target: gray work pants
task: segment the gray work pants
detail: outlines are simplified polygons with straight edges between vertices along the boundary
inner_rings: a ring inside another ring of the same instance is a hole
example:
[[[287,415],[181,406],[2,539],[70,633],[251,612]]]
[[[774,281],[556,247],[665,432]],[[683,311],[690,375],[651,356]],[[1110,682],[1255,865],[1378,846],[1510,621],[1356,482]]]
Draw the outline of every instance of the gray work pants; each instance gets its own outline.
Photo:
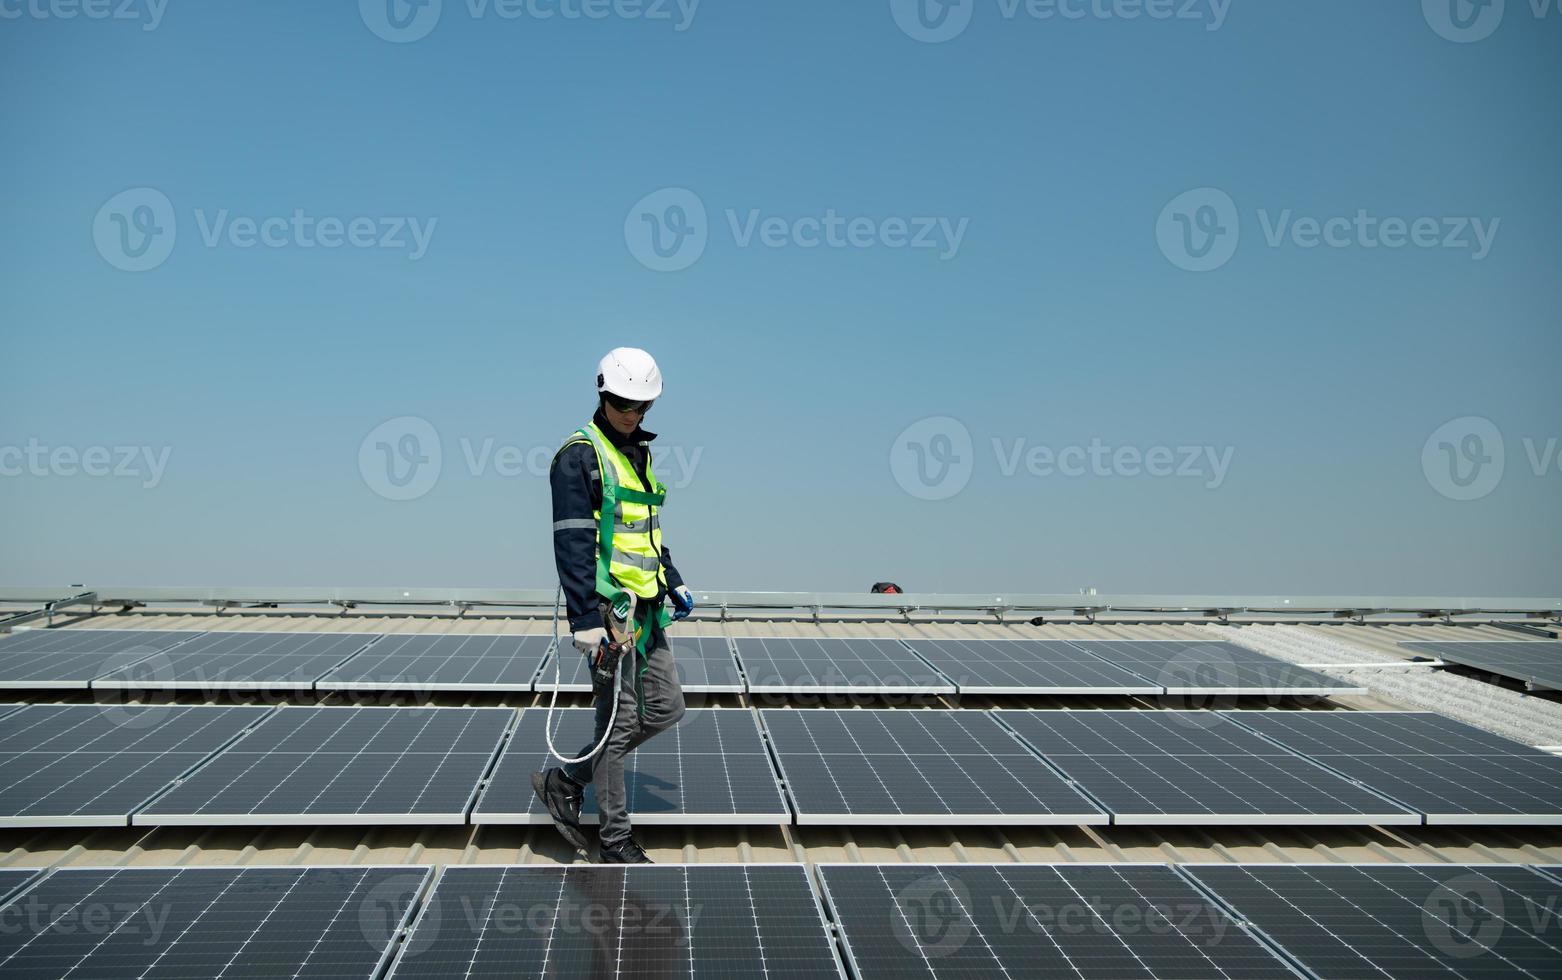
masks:
[[[648,739],[676,724],[685,714],[684,696],[676,673],[672,651],[664,631],[655,628],[648,649],[648,668],[641,679],[644,696],[643,717],[637,709],[635,683],[638,666],[632,650],[620,659],[618,709],[611,736],[600,753],[593,758],[563,767],[566,775],[580,785],[593,784],[600,816],[599,840],[604,845],[616,845],[629,837],[631,831],[625,782],[625,762],[628,754]],[[604,735],[612,708],[611,691],[596,696],[594,733],[591,740],[573,755],[578,757],[590,751]]]

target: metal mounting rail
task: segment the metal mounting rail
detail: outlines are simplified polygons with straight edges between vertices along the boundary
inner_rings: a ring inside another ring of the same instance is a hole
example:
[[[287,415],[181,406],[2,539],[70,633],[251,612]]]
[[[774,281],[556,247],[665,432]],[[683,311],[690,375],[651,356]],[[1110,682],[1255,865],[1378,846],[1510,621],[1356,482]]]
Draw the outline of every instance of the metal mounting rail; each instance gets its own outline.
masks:
[[[66,597],[47,601],[42,608],[17,613],[0,618],[0,632],[6,632],[15,626],[42,619],[52,627],[54,613],[76,605],[85,604],[97,605],[97,594],[93,592],[84,592]],[[36,601],[36,591],[15,599],[9,590],[0,589],[0,601],[26,602]],[[16,590],[24,593],[28,590]]]
[[[1224,596],[1127,594],[954,594],[932,593],[878,594],[851,592],[696,592],[698,606],[725,616],[731,610],[791,610],[816,618],[825,610],[875,612],[906,617],[912,614],[984,613],[1002,620],[1006,614],[1056,613],[1093,619],[1105,615],[1157,614],[1216,620],[1240,616],[1296,616],[1336,621],[1395,616],[1450,620],[1457,616],[1488,615],[1562,622],[1562,597]],[[43,615],[79,602],[128,607],[157,603],[212,606],[216,609],[327,604],[343,612],[363,606],[445,607],[460,612],[487,607],[536,610],[552,609],[553,589],[250,587],[103,586],[56,602],[29,615]],[[34,601],[44,590],[0,587],[0,601]]]

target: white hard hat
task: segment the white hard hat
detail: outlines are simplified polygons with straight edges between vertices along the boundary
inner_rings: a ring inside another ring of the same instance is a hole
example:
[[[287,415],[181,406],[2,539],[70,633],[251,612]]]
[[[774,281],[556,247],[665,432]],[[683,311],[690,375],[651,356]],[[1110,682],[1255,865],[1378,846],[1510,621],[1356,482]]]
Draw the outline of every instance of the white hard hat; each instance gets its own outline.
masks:
[[[652,401],[661,395],[663,386],[661,373],[653,357],[642,349],[621,347],[611,351],[600,360],[596,379],[598,392],[606,391],[626,399],[636,401]]]

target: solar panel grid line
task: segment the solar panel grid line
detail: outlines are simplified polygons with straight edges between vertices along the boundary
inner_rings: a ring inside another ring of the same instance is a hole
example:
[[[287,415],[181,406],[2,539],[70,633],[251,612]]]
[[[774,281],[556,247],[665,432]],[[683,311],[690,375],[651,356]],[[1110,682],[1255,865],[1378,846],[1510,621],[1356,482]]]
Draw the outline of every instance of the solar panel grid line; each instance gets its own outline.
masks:
[[[1108,710],[1085,712],[1050,710],[999,710],[992,714],[1075,787],[1109,812],[1115,825],[1308,825],[1357,826],[1421,824],[1422,815],[1292,750],[1212,712]]]
[[[250,734],[256,728],[277,715],[280,710],[280,706],[267,709],[226,740],[212,749],[167,783],[131,807],[126,817],[125,825],[134,825],[134,815],[177,787],[185,780],[190,778],[228,749]]]
[[[48,868],[41,871],[34,869],[0,869],[0,907],[5,904],[35,882],[48,873]]]
[[[679,724],[636,749],[627,762],[624,782],[630,813],[636,825],[748,825],[788,823],[792,819],[752,711],[743,708],[691,708]],[[551,818],[536,801],[526,777],[532,771],[550,764],[541,729],[549,720],[546,708],[525,708],[511,739],[470,816],[474,824],[551,824]],[[592,732],[593,708],[561,708],[553,712],[555,746],[565,750],[588,740]],[[588,796],[579,817],[588,826],[599,822],[594,796]]]
[[[149,706],[37,705],[32,712],[6,717],[10,728],[36,718],[32,725],[4,734],[4,742],[36,740],[34,732],[57,719],[78,719],[24,752],[0,751],[0,826],[34,827],[95,826],[127,826],[133,814],[210,761],[271,714],[272,709],[249,706]],[[50,747],[51,741],[80,731],[93,722],[109,726],[82,745]],[[186,722],[205,720],[170,746],[143,745]],[[215,727],[219,738],[185,748]],[[108,739],[108,750],[91,747]],[[72,764],[86,767],[73,772]],[[222,727],[232,728],[224,737]]]
[[[1266,931],[1252,922],[1238,909],[1234,907],[1214,888],[1190,872],[1190,865],[1181,863],[1169,865],[1175,874],[1195,891],[1203,896],[1244,931],[1296,974],[1311,980],[1326,980],[1297,958],[1295,954]]]
[[[400,878],[420,875],[425,886],[431,869],[426,866],[362,866],[321,864],[302,867],[256,865],[144,866],[76,866],[50,869],[29,883],[29,894],[38,894],[52,919],[13,948],[11,938],[29,931],[27,925],[0,931],[0,973],[27,977],[65,975],[172,977],[265,975],[373,980],[382,975],[395,951],[395,938],[405,928],[415,905],[385,890]],[[383,938],[374,935],[367,914],[391,903],[405,904]],[[105,911],[120,918],[111,926],[90,927],[88,918]],[[326,895],[333,879],[343,879],[348,887]],[[199,893],[205,878],[216,893]],[[170,937],[163,928],[170,923],[177,931]]]
[[[712,863],[675,862],[648,866],[455,864],[442,869],[415,917],[387,979],[533,975],[740,977],[846,977],[821,901],[804,864],[770,862]]]
[[[234,745],[200,773],[193,774],[131,817],[134,826],[440,824],[467,824],[483,774],[489,772],[516,711],[510,708],[305,706],[280,709],[270,729],[280,741],[270,747]],[[449,781],[443,792],[463,791],[462,806],[419,811],[417,806],[442,778]],[[482,746],[482,730],[497,724],[490,747],[457,751],[470,732]],[[367,810],[382,789],[400,803],[399,809]],[[363,736],[347,734],[359,718],[373,719],[380,726]],[[446,720],[465,719],[454,735],[431,730],[442,715]],[[393,750],[371,750],[375,735],[394,735]],[[316,787],[302,805],[286,806],[288,797],[297,798],[309,783]],[[289,740],[315,743],[307,752],[287,749]],[[212,809],[226,798],[245,807],[237,810]],[[432,752],[418,747],[425,734],[435,744]],[[462,776],[471,778],[464,789]]]
[[[1476,979],[1500,975],[1562,976],[1562,935],[1558,931],[1558,902],[1562,886],[1533,866],[1516,864],[1350,864],[1301,863],[1183,864],[1177,871],[1213,897],[1251,930],[1315,976],[1368,977],[1398,980],[1434,975]]]
[[[1056,976],[1086,978],[1283,978],[1305,975],[1252,936],[1219,905],[1163,864],[1117,863],[1038,864],[1034,863],[862,864],[823,862],[817,865],[820,892],[832,914],[848,965],[859,980],[912,976]]]
[[[769,730],[772,755],[782,775],[794,822],[800,825],[1066,825],[1110,823],[1109,814],[986,712],[939,710],[862,709],[846,712],[779,709],[760,709],[761,723]],[[816,727],[838,722],[856,755],[842,756],[821,745]],[[799,782],[786,768],[787,756],[828,778],[831,794],[816,807],[803,798],[818,801],[822,783]],[[860,759],[877,786],[877,802],[867,781],[841,781],[831,760]],[[867,752],[852,725],[871,723],[883,729],[862,734],[887,738],[893,751]],[[806,749],[785,745],[771,721],[798,726],[806,737]],[[914,723],[921,729],[902,733],[914,739],[924,737],[934,749],[911,751],[900,741],[893,726]],[[940,738],[966,741],[977,750],[962,753],[960,759],[944,748]],[[901,805],[903,797],[920,792],[929,805],[908,809]],[[928,725],[952,724],[958,732],[934,733]],[[983,740],[998,735],[998,750]],[[894,771],[889,782],[880,774],[881,769]],[[984,767],[978,776],[967,770],[973,765]],[[1054,789],[1057,799],[1049,801],[1043,794]],[[974,792],[982,801],[961,798]],[[938,780],[928,778],[927,770],[934,770]],[[951,793],[962,806],[950,805]],[[995,793],[1007,798],[1006,803],[993,798]],[[1028,765],[1018,766],[1010,760],[1023,760]],[[854,810],[853,799],[864,807]]]
[[[903,646],[908,653],[926,666],[933,674],[944,678],[952,686],[954,694],[962,693],[962,688],[953,678],[942,670],[918,650],[904,637],[896,637],[893,641]]]
[[[671,640],[674,664],[683,690],[687,693],[744,693],[748,688],[739,669],[731,641],[724,637],[681,637]],[[557,690],[562,693],[591,693],[592,685],[585,659],[571,647],[563,649]],[[539,670],[534,686],[538,692],[554,691],[554,669],[550,655]]]
[[[0,636],[0,688],[26,690],[87,689],[96,676],[143,662],[202,635],[205,631],[60,629],[19,631],[8,638]],[[141,644],[152,649],[145,651],[135,650]],[[130,651],[114,649],[129,644]]]
[[[317,680],[374,646],[384,634],[313,631],[207,631],[197,640],[188,641],[131,665],[93,678],[89,687],[99,690],[196,691],[206,693],[221,691],[246,691],[311,692]],[[273,667],[272,676],[258,677],[242,673],[250,667],[262,668]],[[259,649],[231,653],[223,648],[258,643]],[[142,677],[137,674],[151,666],[154,676]],[[312,645],[323,648],[316,655],[308,652]],[[170,658],[166,666],[153,663],[160,658]],[[338,656],[333,647],[347,652]]]
[[[1401,646],[1414,653],[1435,655],[1455,664],[1524,682],[1528,690],[1545,689],[1562,691],[1562,641],[1535,639],[1531,640],[1471,640],[1401,641]]]
[[[956,684],[958,693],[989,695],[1029,695],[1036,694],[1079,695],[1104,694],[1127,695],[1161,695],[1165,689],[1134,672],[1060,640],[1043,640],[1031,638],[975,639],[921,636],[901,639],[918,657]],[[987,678],[972,678],[972,672],[986,672]],[[1018,650],[1031,653],[1028,659],[1016,655]]]
[[[732,640],[752,694],[800,694],[819,695],[890,694],[927,696],[956,693],[955,684],[920,658],[912,658],[926,669],[914,677],[905,669],[907,647],[895,637],[784,637],[734,636]]]
[[[536,689],[538,670],[547,662],[552,649],[552,638],[543,634],[389,634],[380,642],[319,678],[314,688],[321,691],[486,692],[529,692]]]
[[[1422,814],[1426,825],[1562,825],[1562,759],[1432,712],[1402,711],[1355,711],[1326,713],[1224,712],[1243,725],[1400,805]],[[1319,728],[1325,718],[1333,719],[1328,730]]]
[[[1070,775],[1067,771],[1025,739],[1021,733],[1005,719],[1003,710],[991,710],[986,713],[1017,742],[1020,746],[1072,789],[1095,805],[1106,817],[1105,823],[1110,824],[1116,822],[1117,817],[1109,806],[1087,786]]]
[[[1067,643],[1106,662],[1131,671],[1162,687],[1164,695],[1299,697],[1370,693],[1366,689],[1226,641],[1160,639],[1156,640],[1068,640]],[[1203,667],[1215,670],[1218,678],[1212,683],[1176,683],[1184,671],[1198,677]],[[1144,657],[1145,650],[1154,650],[1161,644],[1172,655],[1164,661],[1158,651],[1151,660]],[[1151,664],[1159,665],[1153,676],[1148,668]]]

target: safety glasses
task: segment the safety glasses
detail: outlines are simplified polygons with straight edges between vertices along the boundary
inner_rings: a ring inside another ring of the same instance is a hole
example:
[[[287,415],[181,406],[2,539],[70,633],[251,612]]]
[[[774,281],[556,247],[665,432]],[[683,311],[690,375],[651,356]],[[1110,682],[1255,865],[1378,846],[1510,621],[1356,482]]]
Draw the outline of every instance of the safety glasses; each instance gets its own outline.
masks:
[[[634,413],[645,414],[653,404],[655,400],[639,401],[625,399],[609,392],[603,392],[606,403],[620,413]]]

